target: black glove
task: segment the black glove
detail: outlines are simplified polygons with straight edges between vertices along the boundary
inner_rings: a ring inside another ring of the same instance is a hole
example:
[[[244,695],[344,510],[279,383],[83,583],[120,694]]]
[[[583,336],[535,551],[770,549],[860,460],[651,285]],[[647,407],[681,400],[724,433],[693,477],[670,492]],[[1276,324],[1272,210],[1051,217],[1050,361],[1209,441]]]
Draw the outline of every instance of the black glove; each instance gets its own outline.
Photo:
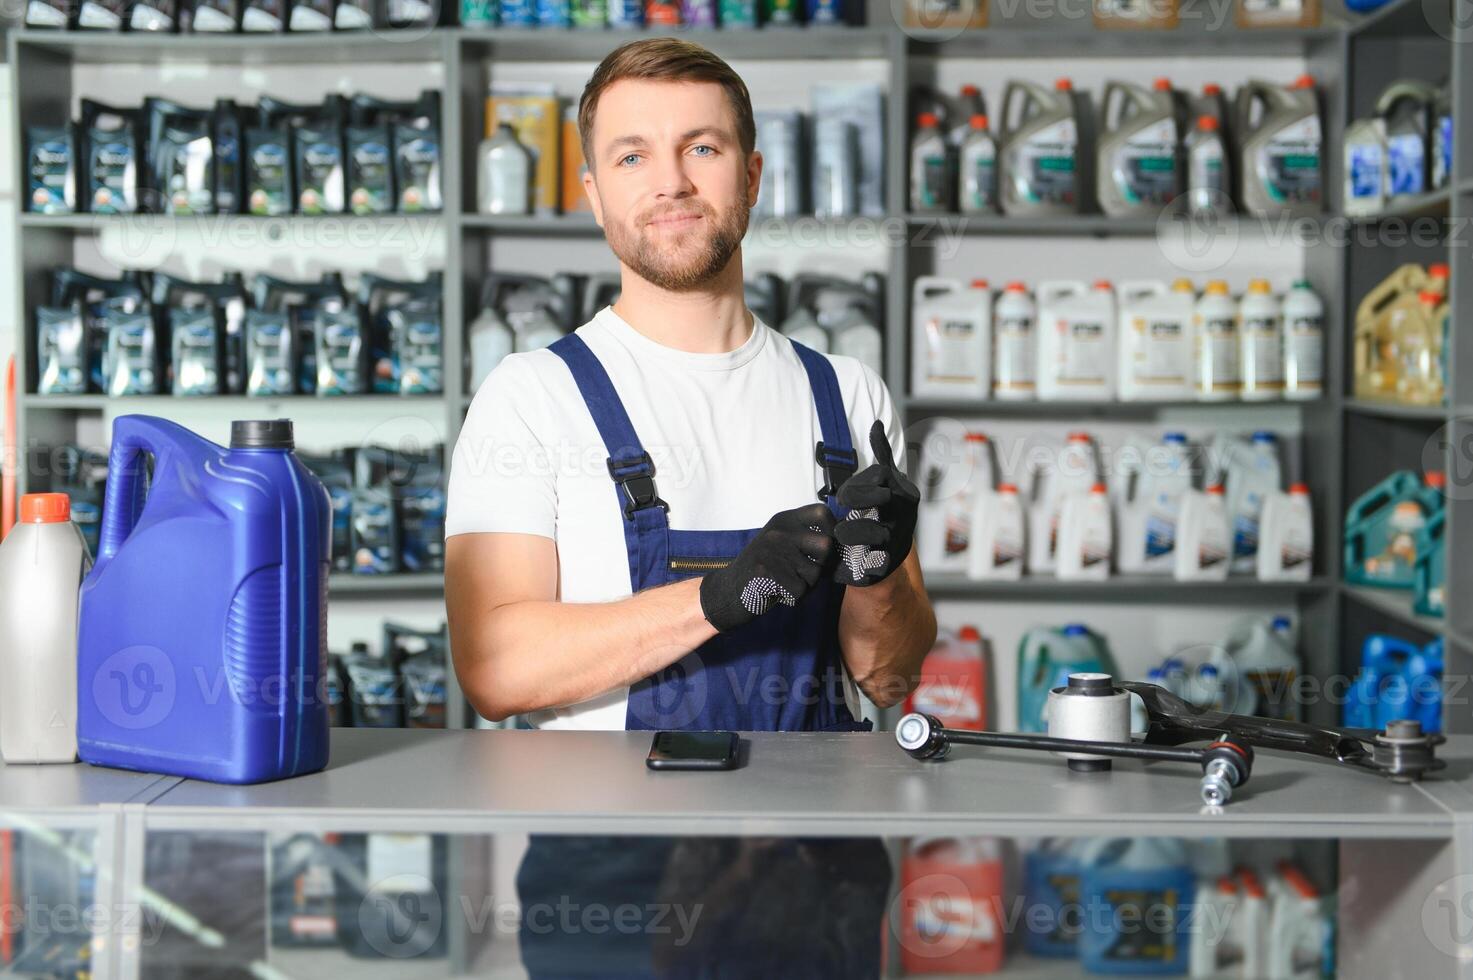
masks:
[[[847,517],[835,525],[834,536],[840,548],[834,580],[842,584],[864,587],[881,582],[904,562],[912,549],[920,499],[918,488],[895,465],[892,450],[881,421],[876,420],[869,433],[875,462],[843,483],[837,493],[838,503],[851,509]]]
[[[834,519],[830,508],[821,502],[776,514],[727,567],[707,574],[700,584],[700,601],[704,617],[719,631],[724,632],[738,627],[767,612],[775,602],[792,607],[819,581],[834,547],[833,537]]]

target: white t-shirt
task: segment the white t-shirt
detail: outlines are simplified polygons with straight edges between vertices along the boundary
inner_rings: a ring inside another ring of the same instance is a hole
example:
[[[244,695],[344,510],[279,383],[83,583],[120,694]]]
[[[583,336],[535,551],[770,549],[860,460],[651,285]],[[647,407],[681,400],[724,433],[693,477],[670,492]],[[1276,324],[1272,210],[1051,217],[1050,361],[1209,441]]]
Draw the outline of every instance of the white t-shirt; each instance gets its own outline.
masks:
[[[668,503],[670,527],[683,530],[759,529],[777,512],[815,502],[823,480],[813,452],[822,434],[807,375],[789,339],[759,321],[745,344],[727,353],[701,354],[673,350],[645,337],[607,307],[577,331],[608,374],[643,445],[654,461],[657,493]],[[486,379],[473,399],[451,459],[445,533],[508,532],[543,535],[556,541],[560,575],[559,599],[569,602],[611,601],[631,595],[623,519],[606,462],[609,454],[565,362],[549,350],[508,355]],[[852,358],[830,354],[861,469],[873,462],[867,435],[875,418],[883,420],[897,461],[904,460],[902,424],[885,384],[873,371]],[[577,705],[537,713],[529,720],[543,728],[623,730],[628,690],[622,687]]]

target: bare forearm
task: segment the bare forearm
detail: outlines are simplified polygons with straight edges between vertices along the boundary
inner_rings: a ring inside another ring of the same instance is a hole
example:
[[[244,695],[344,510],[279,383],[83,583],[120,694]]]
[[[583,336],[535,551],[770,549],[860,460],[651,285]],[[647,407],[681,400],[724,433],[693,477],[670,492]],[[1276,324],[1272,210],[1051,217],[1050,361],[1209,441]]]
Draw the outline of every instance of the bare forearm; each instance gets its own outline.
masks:
[[[699,578],[643,591],[626,599],[605,603],[573,603],[533,600],[508,603],[469,620],[476,625],[474,635],[454,636],[455,665],[463,687],[480,714],[495,720],[519,713],[578,703],[615,688],[626,687],[663,669],[706,641],[716,632],[702,614],[699,597]]]
[[[934,644],[937,630],[935,616],[925,589],[916,557],[913,552],[903,565],[884,581],[866,588],[850,588],[846,590],[839,623],[839,640],[848,670],[868,698],[883,708],[898,703],[918,684],[921,663]]]

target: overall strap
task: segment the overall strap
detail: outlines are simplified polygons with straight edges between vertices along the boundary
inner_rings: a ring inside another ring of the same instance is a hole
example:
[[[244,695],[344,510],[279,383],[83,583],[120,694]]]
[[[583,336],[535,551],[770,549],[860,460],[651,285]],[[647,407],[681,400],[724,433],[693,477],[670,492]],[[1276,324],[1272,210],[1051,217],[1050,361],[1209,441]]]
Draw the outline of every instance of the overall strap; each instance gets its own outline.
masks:
[[[548,348],[568,366],[608,452],[607,466],[617,494],[629,558],[632,591],[637,592],[646,586],[664,546],[668,506],[658,495],[655,483],[655,468],[651,458],[642,446],[625,409],[605,369],[583,340],[575,334],[567,334]]]
[[[815,460],[822,469],[825,482],[818,495],[837,511],[838,506],[834,496],[839,486],[856,472],[858,459],[852,444],[848,422],[834,369],[827,357],[796,341],[792,345],[807,373],[820,424],[821,438],[815,448]]]

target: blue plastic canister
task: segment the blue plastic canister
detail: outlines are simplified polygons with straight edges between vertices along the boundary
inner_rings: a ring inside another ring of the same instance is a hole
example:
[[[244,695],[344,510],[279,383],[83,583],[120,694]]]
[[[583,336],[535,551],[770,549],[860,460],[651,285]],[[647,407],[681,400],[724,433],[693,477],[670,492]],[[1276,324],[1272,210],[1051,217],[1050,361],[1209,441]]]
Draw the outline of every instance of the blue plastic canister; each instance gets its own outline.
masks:
[[[327,491],[294,454],[291,420],[234,422],[228,450],[170,421],[129,414],[115,420],[98,555],[81,588],[78,667],[78,751],[88,763],[230,783],[261,782],[320,770],[328,758],[328,714],[325,696],[327,588],[331,525]],[[144,454],[153,457],[151,485],[145,487]]]

